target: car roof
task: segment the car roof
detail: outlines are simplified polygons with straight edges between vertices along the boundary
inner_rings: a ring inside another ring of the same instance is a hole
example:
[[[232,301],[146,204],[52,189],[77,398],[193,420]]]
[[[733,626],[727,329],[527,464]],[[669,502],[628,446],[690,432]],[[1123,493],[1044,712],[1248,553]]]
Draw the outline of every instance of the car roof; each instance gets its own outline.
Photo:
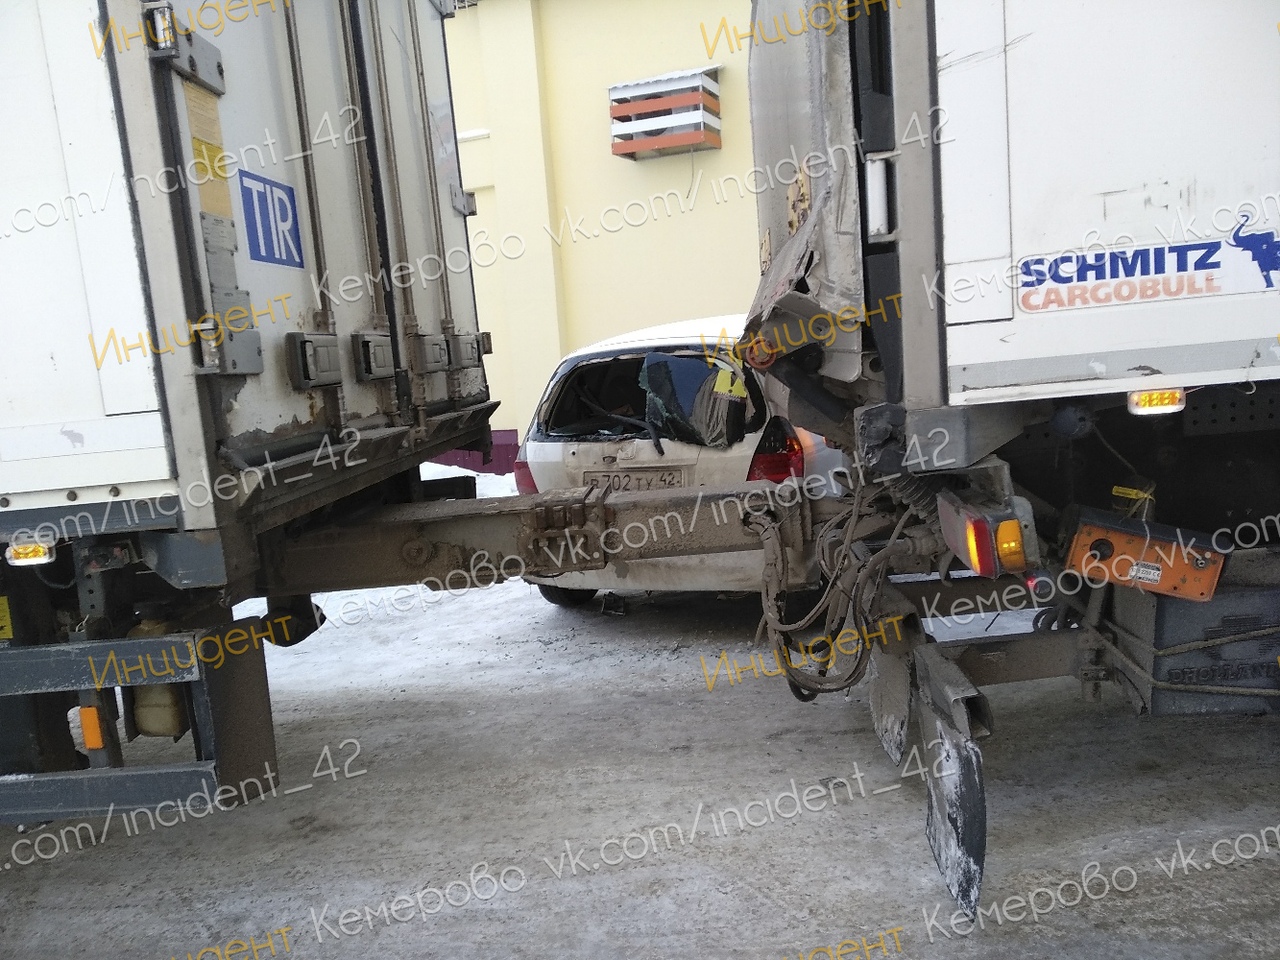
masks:
[[[746,314],[732,314],[714,317],[679,321],[642,329],[602,340],[570,353],[565,360],[615,351],[620,352],[640,348],[644,349],[671,346],[702,345],[712,346],[719,339],[728,338],[731,344],[736,343],[741,337],[746,321]]]

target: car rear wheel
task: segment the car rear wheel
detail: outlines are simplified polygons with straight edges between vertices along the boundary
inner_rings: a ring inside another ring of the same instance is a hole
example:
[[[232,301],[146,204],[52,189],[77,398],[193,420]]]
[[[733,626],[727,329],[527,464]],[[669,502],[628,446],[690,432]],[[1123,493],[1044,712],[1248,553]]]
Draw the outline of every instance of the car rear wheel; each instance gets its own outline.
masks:
[[[594,589],[572,589],[559,587],[551,585],[539,584],[538,588],[544,599],[555,605],[568,608],[579,607],[593,599],[598,591]]]

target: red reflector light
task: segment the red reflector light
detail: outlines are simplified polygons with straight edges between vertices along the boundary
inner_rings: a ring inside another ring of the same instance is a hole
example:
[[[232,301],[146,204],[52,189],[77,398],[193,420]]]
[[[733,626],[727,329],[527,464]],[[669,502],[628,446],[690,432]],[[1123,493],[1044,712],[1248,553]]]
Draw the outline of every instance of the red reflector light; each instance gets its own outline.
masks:
[[[747,478],[748,481],[763,480],[780,483],[792,477],[799,477],[803,475],[802,451],[800,451],[800,465],[796,464],[796,456],[790,453],[780,454],[756,454],[751,462]]]
[[[975,516],[966,516],[965,521],[966,551],[965,557],[970,568],[980,575],[986,577],[993,577],[997,575],[995,550],[993,544],[990,524],[983,518]]]
[[[750,464],[747,477],[748,481],[763,480],[780,484],[792,477],[804,477],[804,448],[795,432],[785,420],[773,418],[766,427]]]
[[[954,494],[948,491],[939,494],[937,503],[944,540],[951,551],[975,572],[981,576],[994,578],[999,575],[1000,569],[994,534],[994,524],[992,520],[963,502]]]
[[[513,470],[518,494],[538,494],[538,490],[527,462],[526,457],[525,444],[521,444],[513,465]]]

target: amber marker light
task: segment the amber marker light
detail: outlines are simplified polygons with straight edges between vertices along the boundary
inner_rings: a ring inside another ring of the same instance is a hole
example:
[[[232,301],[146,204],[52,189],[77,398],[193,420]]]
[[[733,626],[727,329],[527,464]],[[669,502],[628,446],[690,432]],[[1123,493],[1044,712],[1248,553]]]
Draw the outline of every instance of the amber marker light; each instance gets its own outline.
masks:
[[[1164,390],[1133,391],[1128,394],[1128,408],[1130,413],[1136,415],[1154,415],[1180,412],[1186,407],[1186,392],[1180,388]]]
[[[55,547],[37,543],[26,543],[24,544],[11,544],[5,550],[5,558],[11,566],[19,566],[36,565],[48,563],[55,559]]]
[[[84,742],[86,748],[92,750],[99,750],[104,748],[104,743],[101,728],[98,709],[94,707],[81,707],[79,711]]]
[[[1023,543],[1021,522],[1016,519],[1008,519],[999,523],[996,533],[996,549],[998,558],[1002,567],[1007,571],[1023,571],[1027,565]]]

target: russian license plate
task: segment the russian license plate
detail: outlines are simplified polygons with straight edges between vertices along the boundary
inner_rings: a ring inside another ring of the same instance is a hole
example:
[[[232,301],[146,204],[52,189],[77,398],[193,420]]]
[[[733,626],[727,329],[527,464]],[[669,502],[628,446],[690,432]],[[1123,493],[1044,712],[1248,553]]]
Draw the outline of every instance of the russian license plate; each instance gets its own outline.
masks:
[[[680,487],[684,485],[683,471],[678,469],[649,469],[642,468],[626,471],[583,471],[583,485],[589,487],[601,487],[607,490],[620,491],[644,491],[674,487]]]

